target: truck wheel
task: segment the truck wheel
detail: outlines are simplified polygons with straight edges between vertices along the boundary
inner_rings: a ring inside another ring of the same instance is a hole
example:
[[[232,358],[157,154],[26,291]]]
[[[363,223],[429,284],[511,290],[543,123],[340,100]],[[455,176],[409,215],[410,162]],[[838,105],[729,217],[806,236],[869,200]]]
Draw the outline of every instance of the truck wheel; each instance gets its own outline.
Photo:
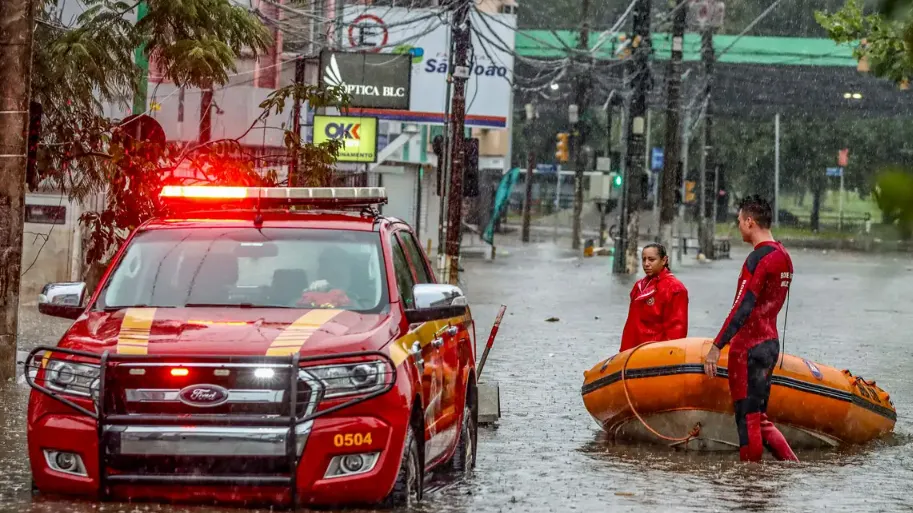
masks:
[[[457,447],[451,462],[454,470],[468,475],[475,466],[476,444],[476,431],[472,416],[472,410],[468,406],[464,408],[463,420]]]
[[[400,469],[392,490],[385,502],[388,507],[408,507],[421,501],[423,494],[423,482],[424,466],[421,458],[418,444],[412,426],[409,426],[404,446],[404,451]]]

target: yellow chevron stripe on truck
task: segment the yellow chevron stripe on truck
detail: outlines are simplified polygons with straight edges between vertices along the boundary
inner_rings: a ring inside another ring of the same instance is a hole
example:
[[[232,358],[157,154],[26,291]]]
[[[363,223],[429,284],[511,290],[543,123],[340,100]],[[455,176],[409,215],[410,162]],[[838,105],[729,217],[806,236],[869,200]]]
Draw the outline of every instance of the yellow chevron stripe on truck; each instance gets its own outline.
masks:
[[[266,353],[267,356],[287,356],[299,352],[303,346],[313,334],[344,310],[335,309],[321,309],[310,311],[300,317],[290,325],[273,340]]]
[[[116,348],[118,354],[126,354],[143,355],[148,354],[148,343],[152,325],[156,311],[156,308],[128,308],[125,313],[118,336]]]

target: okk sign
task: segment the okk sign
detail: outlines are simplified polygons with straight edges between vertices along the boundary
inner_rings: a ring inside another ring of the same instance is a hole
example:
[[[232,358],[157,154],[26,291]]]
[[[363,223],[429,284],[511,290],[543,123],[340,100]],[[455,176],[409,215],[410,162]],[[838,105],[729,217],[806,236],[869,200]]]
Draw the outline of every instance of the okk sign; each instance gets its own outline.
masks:
[[[313,143],[318,144],[332,140],[341,140],[343,145],[339,152],[337,160],[341,162],[374,163],[377,159],[377,118],[371,117],[327,116],[315,115],[313,121]]]
[[[343,43],[349,50],[385,55],[392,54],[408,54],[411,59],[410,111],[398,112],[390,109],[370,108],[361,109],[360,113],[384,119],[411,122],[443,123],[447,105],[447,80],[449,73],[449,14],[430,9],[374,8],[356,5],[346,7],[344,17],[345,25]],[[474,10],[471,14],[473,55],[467,87],[466,98],[467,113],[466,124],[470,126],[506,129],[509,117],[514,63],[513,57],[516,15],[479,13]]]

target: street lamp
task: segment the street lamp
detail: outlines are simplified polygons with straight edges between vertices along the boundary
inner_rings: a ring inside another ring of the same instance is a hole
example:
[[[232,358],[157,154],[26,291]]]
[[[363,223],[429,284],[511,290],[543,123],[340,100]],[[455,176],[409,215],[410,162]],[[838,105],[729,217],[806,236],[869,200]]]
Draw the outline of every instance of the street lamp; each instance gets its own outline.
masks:
[[[552,90],[557,90],[559,89],[559,85],[556,83],[553,83],[549,85]]]

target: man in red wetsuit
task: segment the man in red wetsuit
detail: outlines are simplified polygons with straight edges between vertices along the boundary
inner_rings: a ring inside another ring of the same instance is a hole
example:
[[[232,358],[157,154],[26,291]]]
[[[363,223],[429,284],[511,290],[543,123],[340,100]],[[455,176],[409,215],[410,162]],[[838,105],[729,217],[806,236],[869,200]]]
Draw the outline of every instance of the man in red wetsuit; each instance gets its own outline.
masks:
[[[734,407],[740,443],[740,460],[745,461],[760,461],[766,445],[778,460],[798,461],[785,438],[767,418],[766,411],[771,388],[771,379],[780,351],[777,327],[777,318],[787,296],[792,279],[793,268],[790,256],[782,245],[774,240],[770,231],[772,212],[769,203],[758,196],[750,196],[742,200],[738,217],[739,228],[744,241],[752,244],[754,249],[743,265],[732,310],[712,345],[705,361],[705,373],[711,377],[715,376],[721,349],[730,343],[728,362],[728,380]]]

